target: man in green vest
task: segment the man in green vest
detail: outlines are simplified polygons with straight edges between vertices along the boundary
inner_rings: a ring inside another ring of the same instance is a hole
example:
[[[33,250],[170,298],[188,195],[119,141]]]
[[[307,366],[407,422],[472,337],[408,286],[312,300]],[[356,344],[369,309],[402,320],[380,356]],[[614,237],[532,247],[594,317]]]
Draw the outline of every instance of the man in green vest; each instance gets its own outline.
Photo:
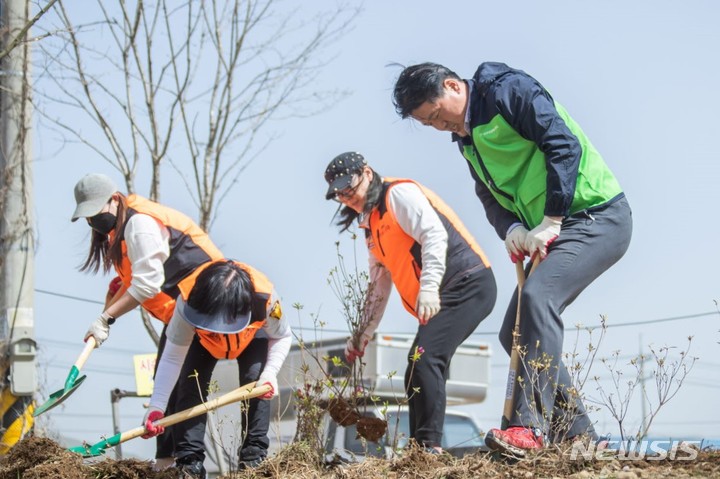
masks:
[[[632,230],[631,211],[622,189],[600,155],[577,124],[538,81],[524,72],[500,63],[487,62],[480,65],[472,79],[463,79],[443,65],[425,63],[407,67],[399,75],[394,88],[394,104],[401,118],[411,117],[424,125],[451,132],[475,179],[475,189],[490,222],[505,243],[511,262],[523,261],[526,256],[541,261],[522,289],[519,346],[523,351],[511,416],[506,429],[491,429],[486,436],[487,446],[522,457],[528,450],[541,449],[545,442],[555,442],[587,435],[596,440],[597,435],[562,361],[563,323],[560,315],[588,285],[622,257],[629,246]],[[517,304],[517,292],[507,310],[499,338],[506,352],[511,352]]]

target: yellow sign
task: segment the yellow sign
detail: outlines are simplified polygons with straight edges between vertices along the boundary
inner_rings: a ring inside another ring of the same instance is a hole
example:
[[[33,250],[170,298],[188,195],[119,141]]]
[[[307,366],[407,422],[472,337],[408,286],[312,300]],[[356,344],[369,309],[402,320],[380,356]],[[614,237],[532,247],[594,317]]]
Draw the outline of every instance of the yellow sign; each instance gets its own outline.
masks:
[[[152,396],[154,380],[153,379],[156,359],[156,353],[135,355],[133,357],[136,385],[136,391],[139,396]]]

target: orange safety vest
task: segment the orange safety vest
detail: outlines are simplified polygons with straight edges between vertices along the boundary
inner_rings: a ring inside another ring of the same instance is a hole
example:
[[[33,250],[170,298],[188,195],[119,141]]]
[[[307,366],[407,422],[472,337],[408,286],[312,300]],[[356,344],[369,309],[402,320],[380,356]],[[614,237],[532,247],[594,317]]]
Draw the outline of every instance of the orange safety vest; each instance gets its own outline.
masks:
[[[370,252],[389,272],[406,310],[417,318],[415,308],[420,287],[420,279],[422,268],[421,245],[417,242],[400,227],[394,215],[387,207],[388,193],[393,186],[402,183],[415,183],[427,198],[439,217],[448,234],[448,244],[446,260],[446,270],[440,285],[440,290],[459,274],[472,270],[491,267],[483,251],[453,211],[435,193],[414,181],[405,179],[384,178],[380,202],[371,212],[365,232],[367,246]]]
[[[178,284],[202,265],[223,258],[221,251],[214,245],[207,234],[197,224],[184,214],[136,195],[129,195],[126,200],[129,208],[128,219],[135,213],[147,214],[157,220],[167,228],[170,234],[169,242],[170,254],[163,266],[165,280],[158,294],[144,301],[141,306],[155,317],[167,324],[173,315],[176,299],[179,293]],[[119,294],[127,290],[131,282],[132,274],[132,267],[127,255],[127,247],[124,237],[121,242],[122,258],[120,266],[115,266],[116,271],[123,284]],[[116,233],[114,229],[110,234],[111,243]]]
[[[241,354],[260,329],[266,324],[273,289],[273,285],[264,274],[248,265],[236,261],[235,263],[248,273],[255,290],[251,311],[251,322],[246,328],[238,333],[228,334],[216,333],[196,328],[196,332],[202,345],[217,359],[235,359]],[[184,299],[188,297],[200,272],[213,263],[209,263],[200,267],[190,276],[179,284],[180,293]],[[268,315],[275,320],[280,320],[282,313],[279,301],[276,301]]]

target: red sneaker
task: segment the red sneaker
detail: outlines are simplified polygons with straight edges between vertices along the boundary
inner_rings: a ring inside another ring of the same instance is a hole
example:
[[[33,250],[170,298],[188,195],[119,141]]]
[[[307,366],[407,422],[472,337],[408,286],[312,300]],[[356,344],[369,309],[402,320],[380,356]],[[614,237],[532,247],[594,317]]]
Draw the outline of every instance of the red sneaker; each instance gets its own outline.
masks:
[[[528,450],[538,450],[543,448],[543,438],[541,433],[537,430],[521,427],[510,427],[506,430],[492,429],[486,434],[485,442],[488,447],[494,450],[511,454],[518,457],[524,457]]]

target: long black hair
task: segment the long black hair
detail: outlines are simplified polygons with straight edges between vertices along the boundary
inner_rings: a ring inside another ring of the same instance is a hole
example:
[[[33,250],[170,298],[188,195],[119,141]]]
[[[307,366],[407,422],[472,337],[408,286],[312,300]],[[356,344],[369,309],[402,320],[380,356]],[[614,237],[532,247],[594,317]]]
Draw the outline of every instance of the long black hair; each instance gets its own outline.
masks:
[[[227,260],[213,263],[200,273],[188,298],[187,304],[202,314],[211,315],[219,314],[230,320],[250,312],[255,291],[253,283],[248,272],[232,260]]]
[[[109,272],[113,265],[119,268],[123,258],[122,247],[121,243],[124,235],[124,231],[129,215],[129,209],[126,198],[122,193],[116,192],[118,199],[117,218],[113,240],[111,243],[108,235],[103,234],[91,229],[91,242],[89,252],[84,264],[80,267],[80,271],[96,273],[102,268],[105,273]]]
[[[380,176],[376,171],[369,167],[368,167],[372,172],[372,177],[366,193],[366,199],[363,211],[363,214],[368,214],[380,201],[383,188],[382,180]],[[340,231],[343,232],[347,230],[360,215],[360,214],[348,206],[345,206],[335,215],[340,217],[335,224],[341,227]]]

